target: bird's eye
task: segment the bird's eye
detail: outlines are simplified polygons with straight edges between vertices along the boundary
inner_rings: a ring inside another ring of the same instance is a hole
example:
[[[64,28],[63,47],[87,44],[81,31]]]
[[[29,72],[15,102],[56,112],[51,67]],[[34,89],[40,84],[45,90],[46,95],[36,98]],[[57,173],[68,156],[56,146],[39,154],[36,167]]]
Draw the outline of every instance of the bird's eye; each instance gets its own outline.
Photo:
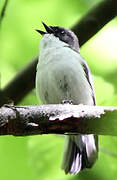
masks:
[[[64,35],[65,33],[65,31],[61,31],[61,34]]]

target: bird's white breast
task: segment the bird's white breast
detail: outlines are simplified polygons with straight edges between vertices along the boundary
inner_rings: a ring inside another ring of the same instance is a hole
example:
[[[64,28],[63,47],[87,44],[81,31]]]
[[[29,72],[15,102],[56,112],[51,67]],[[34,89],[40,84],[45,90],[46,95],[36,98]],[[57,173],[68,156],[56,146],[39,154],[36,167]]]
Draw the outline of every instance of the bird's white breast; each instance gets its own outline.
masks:
[[[62,42],[57,38],[52,35],[44,35],[44,36],[41,41],[40,47],[40,51],[39,60],[37,67],[36,82],[36,91],[37,95],[43,104],[54,104],[61,103],[63,99],[64,100],[72,100],[74,104],[81,104],[79,103],[93,105],[92,92],[91,88],[89,84],[85,75],[85,73],[81,63],[82,59],[81,55],[70,48],[68,46],[66,43]]]

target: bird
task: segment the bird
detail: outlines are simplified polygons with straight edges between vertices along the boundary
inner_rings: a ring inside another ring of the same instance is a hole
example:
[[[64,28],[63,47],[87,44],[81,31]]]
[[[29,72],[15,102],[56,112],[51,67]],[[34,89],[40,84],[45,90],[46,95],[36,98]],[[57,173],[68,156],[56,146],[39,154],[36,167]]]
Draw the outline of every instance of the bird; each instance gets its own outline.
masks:
[[[72,102],[73,105],[79,105],[79,104],[95,106],[96,104],[96,99],[94,91],[92,79],[90,70],[87,63],[81,55],[80,50],[78,38],[72,30],[63,27],[55,26],[49,26],[42,22],[42,23],[46,31],[35,30],[43,36],[40,42],[39,51],[40,49],[39,56],[36,74],[36,94],[42,104],[60,104],[64,102]],[[92,134],[86,135],[82,134],[78,135],[68,134],[70,135],[65,136],[65,143],[63,156],[62,167],[66,174],[78,174],[82,170],[86,168],[91,168],[95,162],[98,156],[98,136]]]

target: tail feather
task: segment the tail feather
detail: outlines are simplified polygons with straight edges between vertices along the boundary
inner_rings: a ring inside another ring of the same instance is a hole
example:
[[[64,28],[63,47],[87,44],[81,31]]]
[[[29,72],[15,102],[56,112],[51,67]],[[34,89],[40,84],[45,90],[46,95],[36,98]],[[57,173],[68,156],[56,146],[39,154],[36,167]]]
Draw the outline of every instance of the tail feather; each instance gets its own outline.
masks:
[[[72,162],[72,165],[69,171],[71,174],[75,174],[79,172],[81,169],[81,156],[80,152],[77,152],[78,149],[76,147],[76,153]],[[68,173],[68,172],[67,171],[67,173]]]
[[[64,156],[62,164],[62,169],[64,169],[65,173],[76,174],[81,170],[82,170],[86,168],[91,168],[95,161],[96,161],[97,157],[97,143],[95,143],[95,140],[94,135],[78,135],[80,136],[69,135],[71,136],[67,136],[65,140],[65,145]]]

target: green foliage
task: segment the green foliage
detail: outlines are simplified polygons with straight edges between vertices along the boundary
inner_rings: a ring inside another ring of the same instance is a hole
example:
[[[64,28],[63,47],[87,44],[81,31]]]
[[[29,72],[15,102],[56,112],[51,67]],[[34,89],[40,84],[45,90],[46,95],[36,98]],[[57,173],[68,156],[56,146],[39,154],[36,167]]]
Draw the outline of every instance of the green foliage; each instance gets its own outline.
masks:
[[[35,28],[42,28],[41,20],[50,25],[57,25],[66,27],[70,27],[74,24],[95,4],[100,1],[86,0],[79,1],[73,0],[27,0],[13,0],[9,2],[2,24],[0,31],[0,58],[1,86],[4,87],[14,76],[22,68],[38,53],[38,46],[40,38],[39,34],[35,32]],[[64,140],[63,137],[54,135],[44,135],[42,136],[38,136],[19,138],[10,136],[8,137],[0,137],[0,179],[9,180],[22,180],[35,180],[39,179],[46,180],[52,179],[57,180],[76,180],[91,179],[100,180],[104,179],[108,180],[113,179],[117,176],[117,154],[116,156],[117,139],[113,137],[100,137],[100,148],[99,159],[93,168],[82,172],[76,176],[65,175],[63,171],[60,168]],[[116,95],[117,83],[116,73],[117,67],[117,53],[116,49],[117,45],[117,22],[114,20],[104,27],[104,28],[82,47],[81,53],[88,63],[94,76],[94,83],[98,105],[117,105],[117,93]],[[33,91],[20,103],[23,104],[37,104],[38,102]]]
[[[28,138],[16,138],[11,136],[7,136],[5,137],[1,137],[0,140],[0,157],[1,161],[0,166],[1,173],[0,174],[0,178],[5,180],[12,179],[16,180],[15,179],[19,180],[24,179],[29,179],[31,180],[36,178],[35,174],[32,170],[28,162],[28,155],[27,144]],[[30,176],[28,176],[27,172],[30,172]]]
[[[114,104],[110,104],[110,102],[115,96],[114,88],[112,84],[106,81],[100,76],[95,76],[93,77],[94,87],[96,95],[97,104],[99,105],[108,106],[112,105]],[[104,96],[102,95],[103,93],[104,95]]]
[[[63,149],[64,144],[63,141],[63,137],[54,135],[43,135],[40,139],[40,136],[35,136],[31,138],[30,137],[29,146],[29,155],[30,163],[32,167],[37,173],[37,174],[39,178],[41,173],[41,178],[47,180],[45,179],[49,180],[54,179],[54,180],[61,179],[67,179],[63,171],[62,173],[60,168],[61,166],[61,161]]]

